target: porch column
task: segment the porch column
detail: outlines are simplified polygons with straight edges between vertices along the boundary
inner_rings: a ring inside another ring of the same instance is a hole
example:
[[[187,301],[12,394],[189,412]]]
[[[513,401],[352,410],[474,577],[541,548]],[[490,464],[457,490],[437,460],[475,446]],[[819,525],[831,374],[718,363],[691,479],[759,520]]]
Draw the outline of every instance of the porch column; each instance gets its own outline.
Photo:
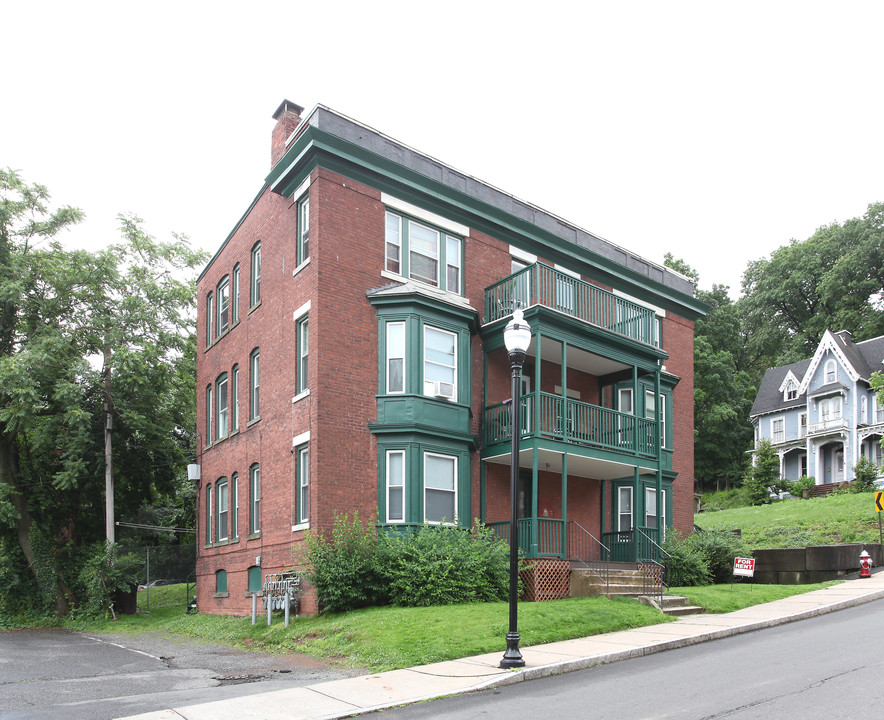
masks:
[[[567,507],[568,469],[568,456],[567,452],[563,452],[562,457],[562,476],[561,483],[562,503],[561,512],[563,537],[562,535],[562,550],[565,558],[570,558],[570,549],[567,545],[569,535],[568,530]]]
[[[607,515],[607,489],[608,481],[603,479],[599,480],[600,488],[600,510],[601,514],[600,523],[600,536],[604,536],[607,531],[606,519]]]
[[[633,397],[632,403],[633,425],[633,452],[638,452],[639,444],[639,423],[637,422],[638,416],[637,410],[639,398],[638,391],[638,368],[634,364],[632,369],[633,375],[632,379]]]
[[[655,401],[654,406],[656,410],[655,416],[657,445],[656,450],[657,465],[655,491],[657,507],[656,516],[657,542],[662,546],[664,530],[662,519],[665,511],[664,499],[662,495],[662,448],[664,439],[662,435],[662,425],[659,419],[666,413],[663,404],[664,400],[661,396],[660,387],[660,361],[655,371],[654,382]]]
[[[632,561],[636,562],[638,558],[637,549],[638,551],[637,534],[636,530],[640,525],[639,520],[644,517],[645,509],[644,495],[641,493],[640,476],[637,464],[633,469],[633,521],[632,544]]]
[[[545,429],[541,425],[541,407],[542,403],[541,392],[541,361],[542,333],[539,324],[535,336],[535,357],[534,380],[532,388],[532,392],[534,399],[531,406],[533,416],[531,428],[533,435],[538,436]]]
[[[561,344],[561,381],[562,423],[563,439],[568,440],[572,430],[569,426],[569,417],[567,403],[568,403],[567,394],[567,343],[563,340]]]
[[[487,517],[486,510],[486,481],[487,463],[481,460],[480,461],[480,521],[484,523]]]
[[[530,527],[530,557],[538,557],[539,553],[538,510],[538,492],[539,486],[538,477],[539,473],[538,450],[536,446],[532,449],[532,498],[529,523]]]

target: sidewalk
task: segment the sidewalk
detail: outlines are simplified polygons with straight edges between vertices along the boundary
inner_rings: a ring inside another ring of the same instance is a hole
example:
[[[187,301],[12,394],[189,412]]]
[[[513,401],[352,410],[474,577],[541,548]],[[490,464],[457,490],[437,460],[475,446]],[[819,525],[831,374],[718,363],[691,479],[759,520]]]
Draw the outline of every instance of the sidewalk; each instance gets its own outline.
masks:
[[[867,579],[849,579],[842,584],[725,614],[688,616],[673,622],[631,630],[522,648],[526,668],[506,672],[498,667],[505,645],[502,640],[500,652],[371,675],[363,676],[128,717],[121,720],[328,720],[362,714],[385,708],[578,670],[805,619],[884,598],[884,573],[883,569]]]

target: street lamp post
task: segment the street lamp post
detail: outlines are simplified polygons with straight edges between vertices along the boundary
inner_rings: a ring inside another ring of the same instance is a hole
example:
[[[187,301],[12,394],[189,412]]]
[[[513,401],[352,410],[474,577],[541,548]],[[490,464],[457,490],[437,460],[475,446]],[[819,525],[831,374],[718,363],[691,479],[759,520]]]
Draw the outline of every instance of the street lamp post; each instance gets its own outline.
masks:
[[[511,499],[510,557],[509,618],[509,630],[506,636],[506,650],[499,667],[506,669],[525,666],[519,647],[520,637],[517,627],[518,577],[518,510],[517,501],[519,470],[519,448],[521,429],[520,417],[521,393],[521,372],[531,338],[530,327],[524,319],[522,310],[517,308],[504,331],[504,340],[510,359],[512,375],[511,430],[511,464],[510,493]]]

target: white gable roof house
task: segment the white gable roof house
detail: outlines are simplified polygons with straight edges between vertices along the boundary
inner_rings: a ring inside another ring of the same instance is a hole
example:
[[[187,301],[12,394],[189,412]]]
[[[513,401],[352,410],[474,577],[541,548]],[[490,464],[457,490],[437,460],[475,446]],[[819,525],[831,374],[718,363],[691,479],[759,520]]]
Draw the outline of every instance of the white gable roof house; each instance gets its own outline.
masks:
[[[854,344],[848,331],[831,332],[827,329],[812,358],[767,370],[759,388],[750,416],[755,432],[756,449],[762,439],[769,439],[779,454],[781,476],[793,481],[804,475],[814,477],[817,485],[827,485],[854,480],[854,465],[863,456],[880,466],[884,460],[880,443],[884,429],[884,406],[878,403],[869,381],[874,371],[884,371],[884,336]]]

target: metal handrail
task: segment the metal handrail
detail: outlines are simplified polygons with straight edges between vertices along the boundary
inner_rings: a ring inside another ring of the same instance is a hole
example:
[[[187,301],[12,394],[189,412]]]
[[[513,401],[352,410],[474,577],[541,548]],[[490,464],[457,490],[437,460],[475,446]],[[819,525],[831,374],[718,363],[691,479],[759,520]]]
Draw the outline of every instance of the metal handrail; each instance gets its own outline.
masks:
[[[569,559],[579,562],[605,582],[605,595],[610,593],[610,549],[602,543],[577,522],[568,520],[569,528],[569,538],[568,551]],[[576,538],[589,539],[589,551],[585,557],[579,551],[585,546]],[[598,559],[592,559],[592,550],[598,547]],[[579,550],[576,554],[575,549]]]
[[[637,525],[634,530],[643,541],[638,543],[636,549],[636,559],[642,570],[642,578],[643,594],[650,595],[649,588],[654,588],[657,592],[653,593],[658,599],[659,608],[662,612],[663,604],[664,587],[668,589],[667,565],[661,561],[664,557],[671,559],[671,555]],[[652,546],[658,551],[660,560],[653,557],[648,557],[648,553],[642,551]],[[651,566],[652,570],[649,577],[648,566]]]

